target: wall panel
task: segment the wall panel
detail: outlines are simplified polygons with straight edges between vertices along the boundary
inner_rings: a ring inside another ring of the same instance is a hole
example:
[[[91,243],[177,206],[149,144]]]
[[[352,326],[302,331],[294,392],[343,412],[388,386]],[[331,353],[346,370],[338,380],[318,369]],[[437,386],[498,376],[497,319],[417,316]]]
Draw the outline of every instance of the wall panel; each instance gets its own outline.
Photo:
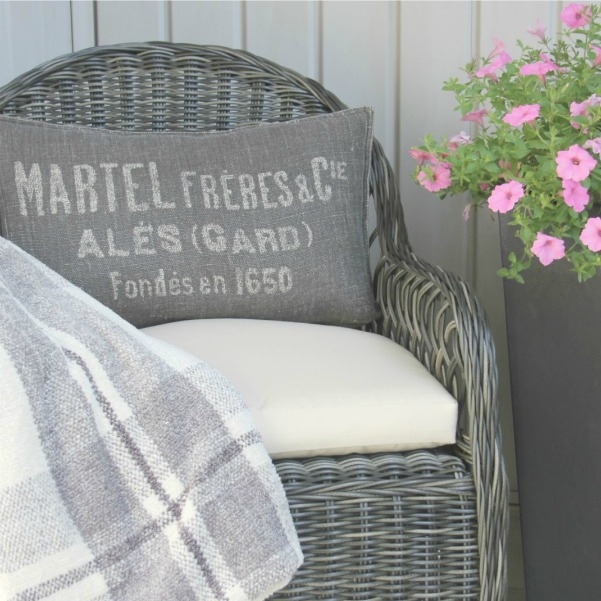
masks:
[[[461,68],[471,59],[473,50],[473,34],[474,4],[466,1],[454,2],[402,2],[400,25],[400,141],[398,171],[400,175],[401,192],[411,239],[416,251],[428,261],[445,267],[467,279],[471,279],[469,253],[472,224],[463,221],[462,210],[467,202],[467,198],[449,198],[442,201],[413,182],[411,175],[417,165],[408,155],[410,147],[420,144],[429,131],[439,138],[444,135],[449,137],[469,128],[454,110],[454,100],[451,94],[442,92],[442,82],[451,77],[461,75]]]
[[[245,48],[254,53],[263,56],[312,78],[316,78],[316,47],[319,43],[315,36],[318,13],[317,5],[311,2],[258,1],[260,2],[246,2],[245,37]]]
[[[96,43],[96,37],[95,8],[93,0],[78,0],[71,2],[71,22],[73,50],[75,51],[94,46]]]
[[[107,45],[125,42],[139,42],[168,40],[170,36],[169,2],[165,0],[121,0],[117,2],[106,0],[99,0],[96,4],[96,14],[97,44],[102,45]]]
[[[174,41],[200,44],[221,45],[238,48],[242,47],[243,31],[242,3],[238,1],[231,1],[208,0],[201,2],[171,2],[171,34]]]
[[[370,2],[326,1],[321,4],[321,43],[320,79],[324,86],[350,107],[369,106],[374,109],[374,136],[380,141],[393,166],[396,159],[396,135],[398,127],[398,113],[396,105],[396,92],[398,81],[397,59],[394,51],[398,32],[398,7],[393,3],[377,1]],[[368,214],[368,227],[370,232],[375,227],[376,219],[374,207],[370,206]],[[372,251],[372,267],[376,263],[378,251],[376,246]]]
[[[390,159],[394,160],[395,139],[397,111],[391,108],[390,99],[394,99],[398,75],[395,70],[396,60],[394,52],[397,22],[394,3],[377,1],[369,2],[325,1],[322,5],[322,83],[349,106],[372,106],[375,112],[374,133],[383,145]]]
[[[51,2],[40,0],[22,2],[5,0],[0,3],[0,58],[0,85],[44,61],[69,52],[72,48],[70,2],[66,0],[58,0]]]

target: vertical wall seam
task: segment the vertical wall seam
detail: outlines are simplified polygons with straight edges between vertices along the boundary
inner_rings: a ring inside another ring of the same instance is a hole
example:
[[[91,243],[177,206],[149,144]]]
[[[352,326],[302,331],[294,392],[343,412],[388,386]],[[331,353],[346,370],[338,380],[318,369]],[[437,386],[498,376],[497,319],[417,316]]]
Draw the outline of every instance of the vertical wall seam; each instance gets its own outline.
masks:
[[[159,41],[165,41],[169,40],[169,22],[168,18],[169,4],[169,0],[158,0],[155,2],[157,13],[157,28],[156,39]]]
[[[323,21],[323,4],[322,0],[314,0],[314,39],[314,66],[313,66],[315,78],[317,81],[323,84],[324,74],[324,69],[323,50],[324,46],[323,39],[324,32]]]
[[[94,38],[94,46],[99,46],[99,37],[98,14],[98,0],[93,0],[93,18],[94,24],[93,22]]]
[[[393,78],[392,100],[393,114],[392,119],[393,141],[393,151],[392,164],[396,166],[397,180],[400,187],[401,170],[400,172],[401,156],[401,87],[402,83],[401,70],[401,3],[396,1],[393,5],[392,31],[394,47],[393,58]]]
[[[310,4],[310,25],[307,32],[308,40],[309,57],[308,58],[308,76],[318,81],[318,60],[317,56],[318,52],[318,44],[317,40],[318,34],[317,17],[317,4],[316,0],[312,0]]]
[[[561,23],[560,14],[563,8],[563,2],[559,2],[551,0],[549,1],[548,16],[549,14],[548,36],[552,39],[557,40],[557,35],[560,30],[561,32]]]
[[[479,231],[477,213],[473,211],[467,225],[467,242],[465,272],[475,290],[478,290],[478,271],[477,267],[478,247],[478,237]],[[469,31],[470,41],[469,45],[471,56],[467,57],[467,62],[481,55],[481,0],[474,0],[470,5]],[[477,134],[477,125],[472,122],[470,132],[473,136]]]
[[[245,49],[246,43],[246,18],[244,2],[246,0],[239,0],[233,2],[232,19],[232,47],[240,49]]]
[[[173,42],[173,17],[172,12],[173,8],[173,4],[172,0],[165,0],[164,5],[164,36],[166,41]]]
[[[247,50],[247,29],[248,25],[247,20],[247,0],[241,0],[240,7],[240,44],[242,49]]]
[[[75,52],[75,39],[74,26],[73,5],[73,1],[75,0],[70,0],[69,5],[70,28],[71,40],[70,47],[71,45],[71,52]]]

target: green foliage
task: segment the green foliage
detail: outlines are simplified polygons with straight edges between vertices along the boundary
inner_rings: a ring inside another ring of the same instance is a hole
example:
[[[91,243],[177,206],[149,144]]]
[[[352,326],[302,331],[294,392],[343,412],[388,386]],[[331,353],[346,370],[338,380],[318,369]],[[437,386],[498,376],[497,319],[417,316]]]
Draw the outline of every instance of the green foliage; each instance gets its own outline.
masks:
[[[526,192],[511,210],[510,221],[523,245],[521,256],[511,253],[507,258],[508,267],[499,271],[500,276],[523,282],[521,273],[529,268],[534,255],[531,248],[539,232],[561,239],[565,244],[565,260],[569,261],[580,282],[592,277],[601,266],[601,251],[594,252],[579,239],[589,217],[601,214],[601,159],[597,153],[601,144],[601,63],[601,38],[600,5],[591,5],[588,22],[582,26],[565,30],[554,45],[544,38],[535,49],[518,40],[521,56],[494,69],[499,53],[471,62],[465,67],[466,81],[451,77],[442,88],[454,94],[461,117],[486,109],[475,136],[470,141],[437,140],[429,134],[417,150],[429,153],[431,159],[421,160],[414,174],[416,181],[420,172],[434,173],[430,167],[442,164],[450,170],[451,185],[433,191],[442,198],[469,191],[476,206],[487,207],[487,201],[495,187],[511,181],[519,182]],[[590,202],[580,213],[564,201],[562,179],[557,172],[558,152],[567,150],[574,145],[585,148],[598,163],[581,185],[588,190]],[[537,118],[516,126],[502,120],[513,109],[526,105],[539,105]],[[548,71],[539,75],[519,74],[523,66],[536,64],[547,65]],[[578,111],[574,104],[585,103],[587,109]],[[488,75],[481,74],[488,67]]]

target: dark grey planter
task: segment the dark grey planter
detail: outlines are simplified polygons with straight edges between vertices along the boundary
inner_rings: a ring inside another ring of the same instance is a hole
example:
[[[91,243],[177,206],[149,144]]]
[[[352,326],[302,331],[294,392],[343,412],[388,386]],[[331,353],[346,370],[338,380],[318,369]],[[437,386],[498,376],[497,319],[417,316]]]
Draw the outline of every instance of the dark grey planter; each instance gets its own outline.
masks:
[[[524,286],[508,280],[504,283],[518,475],[527,596],[527,601],[592,601],[601,598],[601,274],[581,285],[562,260],[544,268],[536,261],[524,275],[526,282]],[[518,250],[518,243],[507,226],[501,225],[502,251]]]

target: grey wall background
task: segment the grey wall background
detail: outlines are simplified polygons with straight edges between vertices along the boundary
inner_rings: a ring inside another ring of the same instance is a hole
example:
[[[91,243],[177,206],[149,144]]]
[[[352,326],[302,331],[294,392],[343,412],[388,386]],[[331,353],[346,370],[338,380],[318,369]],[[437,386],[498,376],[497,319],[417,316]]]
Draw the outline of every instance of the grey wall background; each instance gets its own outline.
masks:
[[[400,181],[409,230],[416,251],[426,259],[460,274],[476,288],[488,311],[497,344],[505,447],[511,482],[512,521],[510,579],[513,599],[523,599],[519,526],[519,503],[515,466],[502,284],[496,274],[500,261],[497,224],[484,212],[465,222],[461,214],[467,198],[455,198],[442,201],[415,185],[410,177],[414,164],[407,151],[427,133],[452,135],[468,128],[453,110],[453,98],[440,90],[444,79],[462,75],[460,68],[474,56],[487,55],[493,46],[493,35],[506,42],[509,53],[517,56],[516,38],[533,43],[526,29],[540,19],[553,36],[560,26],[559,13],[568,2],[544,0],[536,1],[344,1],[158,0],[154,1],[62,0],[0,0],[0,85],[47,59],[89,46],[136,41],[165,40],[206,44],[219,44],[250,50],[318,80],[351,106],[369,105],[375,109],[375,134],[382,143]]]

